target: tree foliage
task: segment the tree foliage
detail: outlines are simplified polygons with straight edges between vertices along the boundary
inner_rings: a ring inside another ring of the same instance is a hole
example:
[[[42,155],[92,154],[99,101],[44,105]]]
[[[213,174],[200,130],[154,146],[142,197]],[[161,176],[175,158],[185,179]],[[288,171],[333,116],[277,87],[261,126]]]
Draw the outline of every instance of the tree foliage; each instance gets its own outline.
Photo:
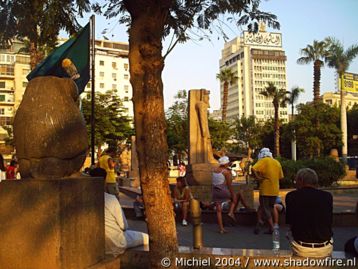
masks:
[[[304,92],[304,89],[297,86],[298,87],[293,87],[289,93],[289,97],[288,102],[291,106],[291,113],[293,119],[294,113],[294,106],[295,104],[298,100],[299,95]]]
[[[127,0],[108,0],[105,5],[98,3],[92,4],[93,10],[100,14],[104,14],[107,18],[111,18],[119,16],[119,22],[124,23],[130,26],[133,20],[133,16],[137,16],[140,12],[144,11],[146,5],[160,5],[167,13],[164,24],[163,39],[172,33],[175,40],[168,49],[168,53],[174,48],[177,43],[183,43],[191,39],[198,40],[210,37],[202,31],[207,31],[211,34],[216,33],[225,39],[227,37],[221,26],[226,23],[222,21],[222,14],[230,14],[229,21],[236,21],[237,26],[247,26],[249,31],[258,32],[258,23],[263,22],[275,29],[279,29],[280,25],[277,20],[277,16],[271,13],[260,10],[260,4],[261,0],[250,0],[246,1],[238,0],[230,0],[226,1],[216,0],[204,0],[196,1],[190,0],[158,1],[151,1],[139,0],[135,1]],[[134,9],[139,11],[134,14]],[[134,4],[139,7],[133,8]],[[151,2],[145,5],[144,2]]]
[[[286,107],[286,105],[289,100],[288,96],[286,95],[290,92],[288,92],[284,89],[278,89],[273,82],[269,82],[268,85],[260,94],[264,96],[269,99],[272,99],[272,103],[274,108],[274,155],[276,156],[280,156],[280,129],[279,108],[282,107]]]
[[[320,41],[314,40],[312,45],[308,44],[306,48],[301,49],[301,53],[302,57],[300,57],[297,61],[297,63],[302,64],[309,64],[313,62],[314,67],[313,82],[313,93],[314,99],[313,99],[315,103],[319,102],[320,98],[320,85],[321,73],[321,69],[324,65],[324,60],[327,55],[327,43],[324,41]]]
[[[313,158],[314,156],[323,154],[327,155],[332,148],[337,148],[341,146],[341,132],[338,127],[339,121],[339,112],[337,108],[333,108],[326,104],[321,103],[316,105],[310,104],[301,104],[297,107],[299,112],[293,124],[296,131],[296,136],[298,151],[300,156],[306,158]],[[318,120],[320,124],[317,126],[313,123]],[[322,152],[317,152],[318,147]]]
[[[216,76],[217,79],[220,80],[221,83],[223,83],[223,91],[222,110],[222,120],[225,121],[226,121],[227,109],[228,97],[228,93],[229,83],[230,85],[232,84],[237,80],[237,76],[235,74],[232,70],[227,68],[228,69],[222,69]]]
[[[255,119],[255,116],[251,116],[247,117],[242,116],[241,118],[237,118],[234,123],[234,131],[235,129],[234,135],[235,139],[239,141],[243,141],[247,147],[246,148],[247,152],[250,149],[257,149],[262,146],[262,137],[263,127],[261,123],[257,123]]]
[[[167,135],[168,147],[170,151],[174,151],[179,157],[180,160],[183,153],[188,154],[188,99],[186,90],[180,90],[176,95],[174,104],[170,107],[166,113],[167,123]]]
[[[97,93],[95,97],[95,145],[101,145],[105,143],[112,145],[117,145],[120,143],[124,142],[134,134],[133,128],[131,126],[131,119],[125,116],[125,109],[122,104],[121,100],[114,91],[109,91],[105,93]],[[91,101],[86,98],[82,98],[82,110],[84,118],[85,119],[88,132],[88,138],[90,142],[91,124]]]
[[[5,0],[0,2],[0,41],[1,45],[7,47],[15,37],[21,40],[27,39],[29,41],[28,46],[32,59],[32,68],[43,58],[43,49],[55,46],[57,42],[59,31],[63,29],[72,35],[78,31],[80,27],[77,18],[90,10],[90,5],[89,0],[38,0],[34,1],[24,0]]]
[[[210,118],[208,118],[208,122],[211,140],[212,145],[213,149],[214,149],[218,151],[223,150],[227,150],[229,145],[228,140],[232,138],[233,134],[233,131],[229,123],[225,122],[226,121],[221,121]]]

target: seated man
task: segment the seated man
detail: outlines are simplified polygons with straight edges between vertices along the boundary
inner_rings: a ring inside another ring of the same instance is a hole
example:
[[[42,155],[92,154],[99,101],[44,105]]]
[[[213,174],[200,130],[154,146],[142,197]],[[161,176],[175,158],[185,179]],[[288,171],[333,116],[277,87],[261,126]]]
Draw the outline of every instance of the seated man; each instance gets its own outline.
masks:
[[[122,209],[119,202],[114,195],[109,194],[105,192],[105,253],[111,255],[116,256],[123,253],[126,249],[142,245],[149,245],[149,239],[148,234],[136,231],[128,230],[128,224]]]
[[[174,204],[175,208],[180,208],[182,211],[182,223],[183,227],[188,225],[187,220],[188,213],[190,201],[192,198],[191,190],[190,189],[187,185],[184,177],[178,177],[177,180],[176,186],[173,192]]]
[[[297,190],[291,192],[286,195],[286,224],[290,225],[292,236],[288,236],[289,238],[292,250],[295,255],[303,257],[313,257],[317,258],[330,256],[333,249],[332,229],[333,213],[333,200],[332,195],[328,192],[316,189],[318,181],[318,177],[315,171],[309,168],[303,168],[298,171],[296,177],[296,184]]]

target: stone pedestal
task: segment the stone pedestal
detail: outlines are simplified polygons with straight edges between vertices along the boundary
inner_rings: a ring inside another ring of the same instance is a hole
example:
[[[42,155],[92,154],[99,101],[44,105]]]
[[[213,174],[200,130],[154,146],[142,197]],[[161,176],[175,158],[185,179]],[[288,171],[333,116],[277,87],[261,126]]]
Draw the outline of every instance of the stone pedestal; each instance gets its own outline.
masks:
[[[95,178],[78,178],[74,179],[48,180],[17,180],[0,182],[0,233],[1,237],[0,244],[0,268],[13,269],[25,268],[30,269],[71,269],[88,268],[104,259],[104,201],[103,180]]]
[[[195,164],[190,164],[186,166],[186,179],[188,184],[191,185],[210,185],[211,187],[212,181],[212,172],[213,168],[218,166],[218,164],[202,163],[199,163]]]

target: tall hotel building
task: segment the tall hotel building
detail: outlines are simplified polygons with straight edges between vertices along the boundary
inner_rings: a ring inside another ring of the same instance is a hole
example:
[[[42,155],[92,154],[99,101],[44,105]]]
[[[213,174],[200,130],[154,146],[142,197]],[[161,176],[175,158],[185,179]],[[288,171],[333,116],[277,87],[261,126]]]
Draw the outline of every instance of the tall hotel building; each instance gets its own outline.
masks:
[[[265,121],[274,117],[274,110],[271,98],[267,98],[260,94],[268,84],[268,82],[273,82],[278,89],[282,88],[287,90],[286,69],[286,56],[282,46],[282,35],[279,33],[274,33],[266,32],[264,25],[260,25],[259,33],[254,34],[245,31],[242,36],[235,39],[229,42],[225,43],[220,62],[220,70],[225,69],[230,69],[236,75],[237,79],[233,84],[229,85],[228,97],[227,116],[228,120],[232,120],[238,117],[255,115],[258,121]],[[288,121],[288,108],[280,108],[279,114],[281,120]],[[221,83],[221,105],[223,102],[223,83]]]

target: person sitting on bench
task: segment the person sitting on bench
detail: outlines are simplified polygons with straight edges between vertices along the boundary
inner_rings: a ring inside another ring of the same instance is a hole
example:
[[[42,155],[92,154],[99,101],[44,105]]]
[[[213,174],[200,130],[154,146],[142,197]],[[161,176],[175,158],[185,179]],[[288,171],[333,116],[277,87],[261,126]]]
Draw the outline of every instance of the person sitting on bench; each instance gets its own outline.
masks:
[[[318,177],[315,171],[309,168],[303,168],[298,171],[296,177],[296,184],[297,190],[289,192],[286,196],[286,224],[290,225],[292,235],[288,234],[288,238],[294,255],[305,257],[311,257],[320,258],[330,256],[333,250],[332,228],[333,216],[333,196],[328,192],[317,189]]]

